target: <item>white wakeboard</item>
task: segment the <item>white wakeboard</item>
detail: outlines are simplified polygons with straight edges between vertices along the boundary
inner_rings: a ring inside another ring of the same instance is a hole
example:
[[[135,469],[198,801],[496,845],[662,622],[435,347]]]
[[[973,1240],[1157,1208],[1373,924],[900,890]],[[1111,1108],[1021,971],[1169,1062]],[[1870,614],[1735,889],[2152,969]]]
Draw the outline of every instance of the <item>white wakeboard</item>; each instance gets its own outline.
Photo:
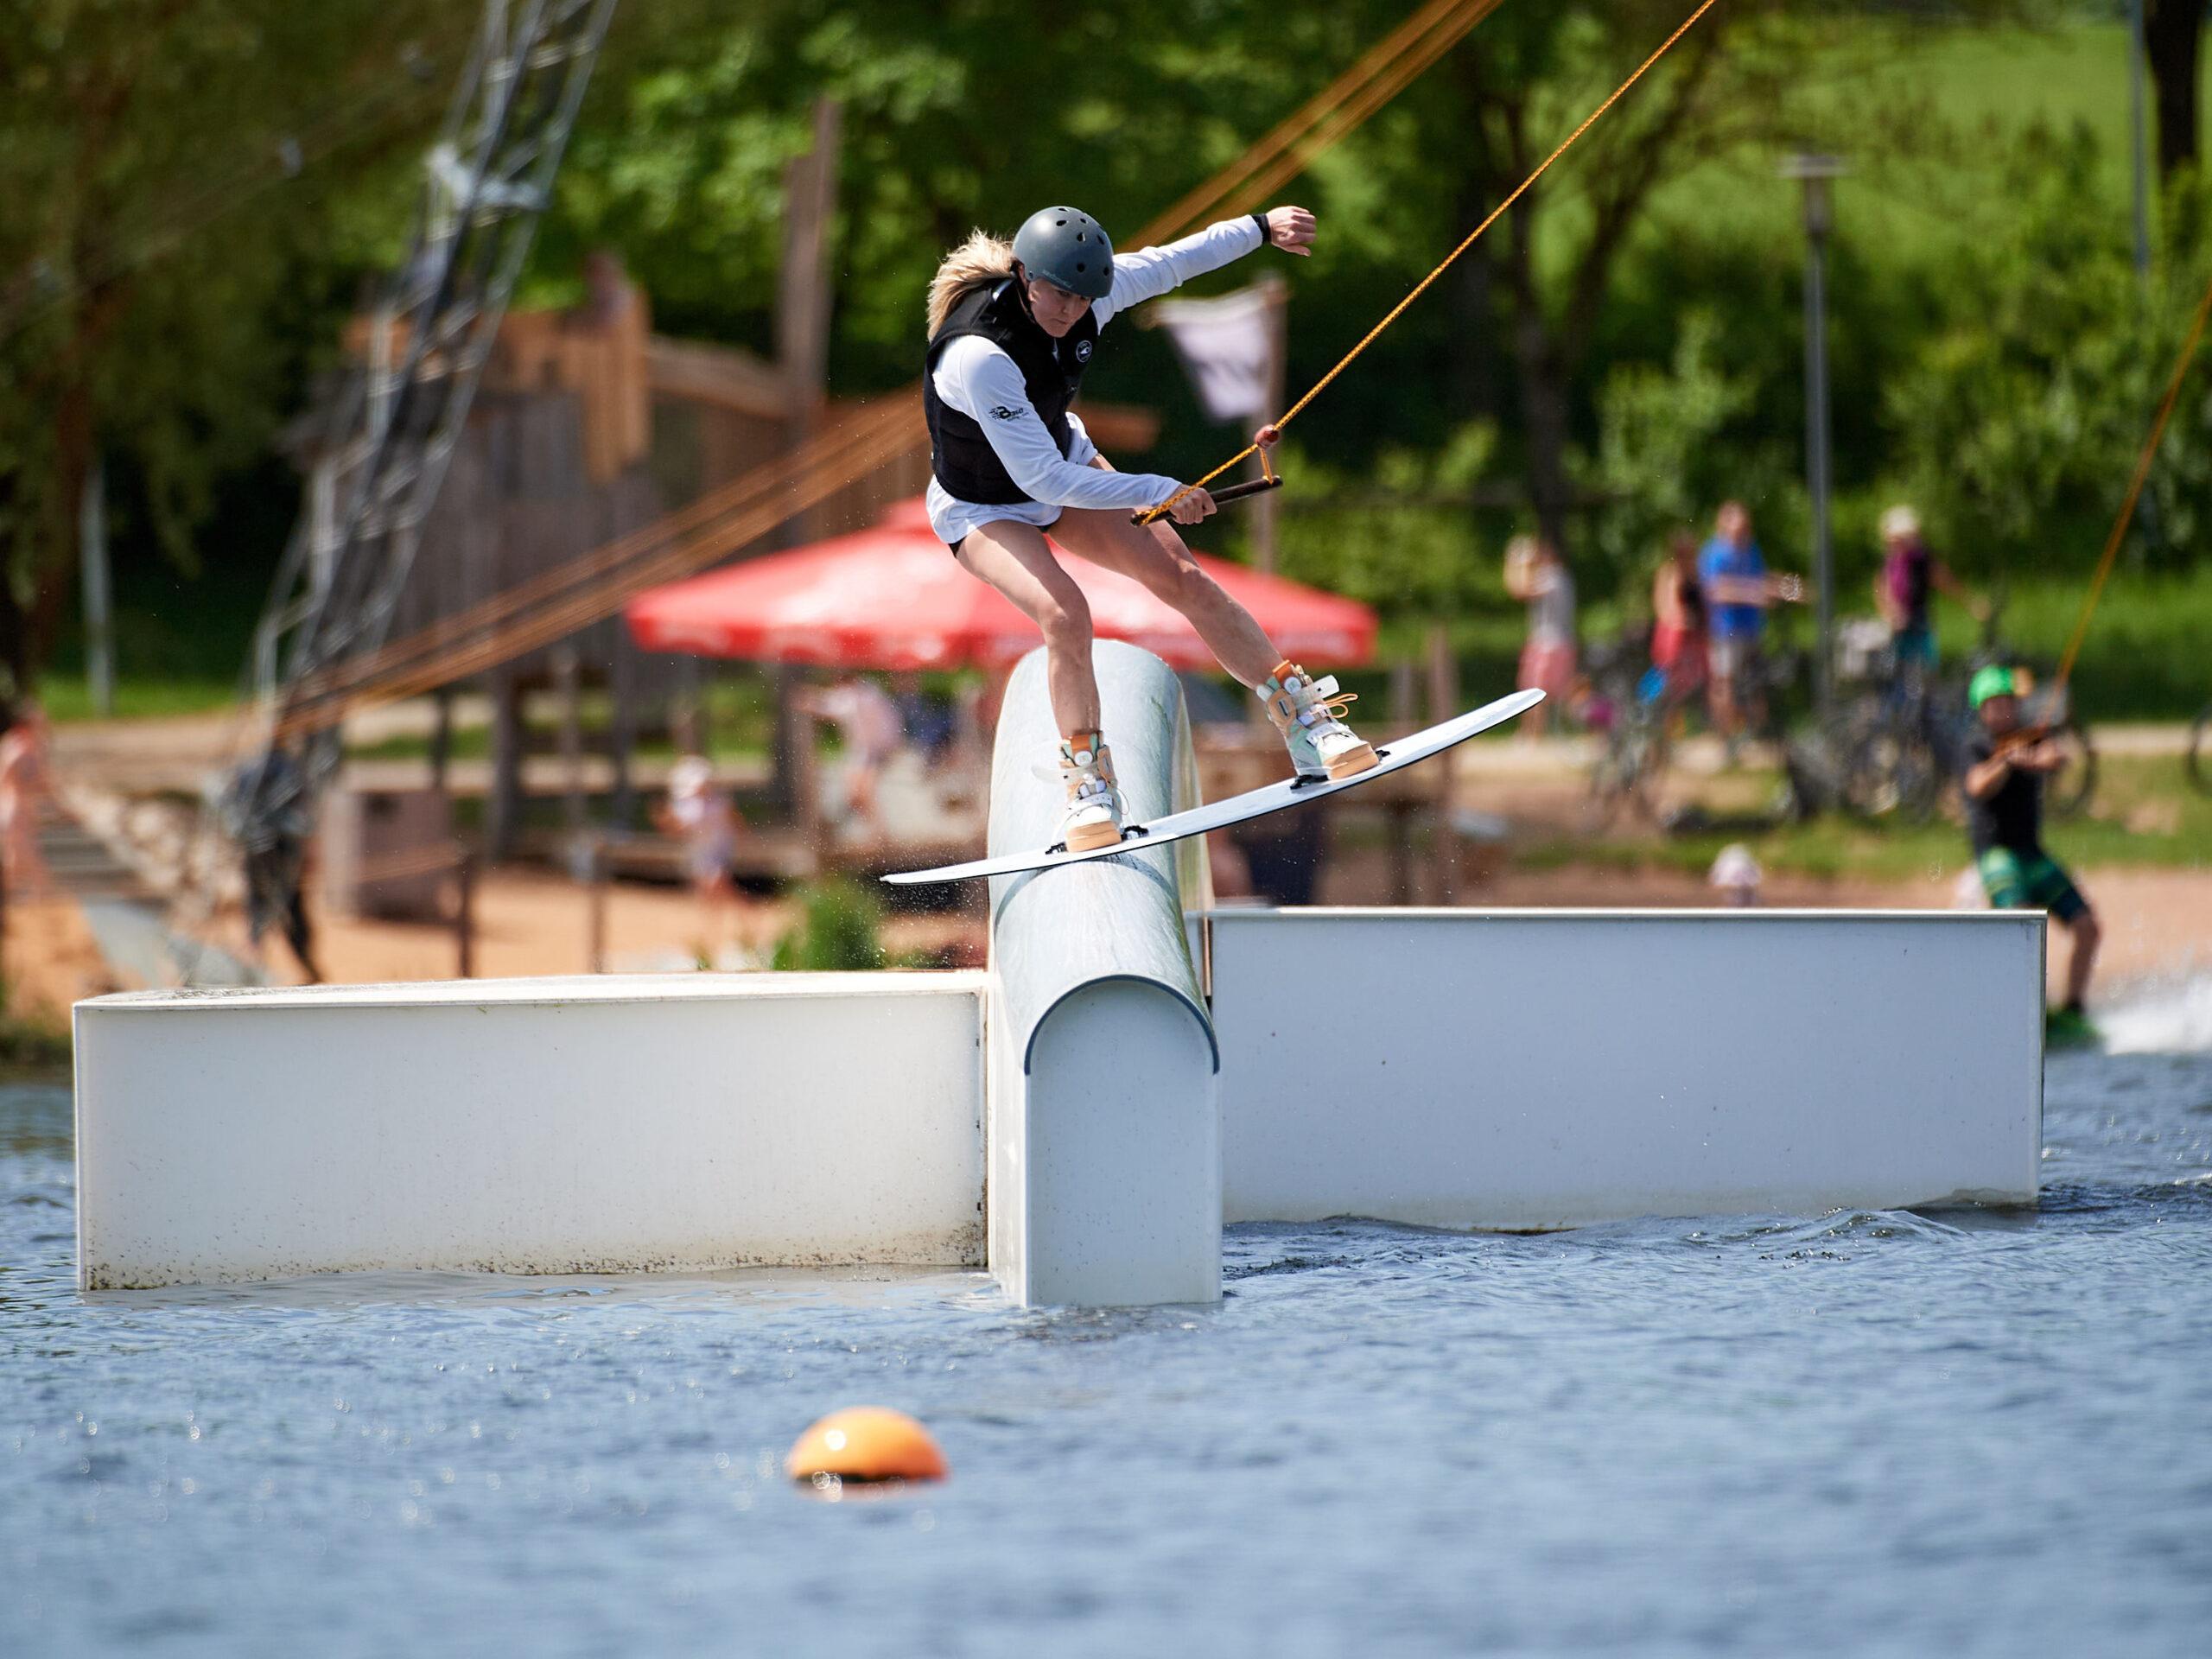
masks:
[[[1522,690],[1379,748],[1377,766],[1335,781],[1287,779],[1219,801],[1124,828],[1120,842],[1071,853],[1063,848],[1003,855],[931,869],[894,873],[881,878],[893,886],[930,884],[1052,868],[1163,845],[1325,798],[1385,776],[1432,757],[1518,715],[1544,698],[1541,690]]]

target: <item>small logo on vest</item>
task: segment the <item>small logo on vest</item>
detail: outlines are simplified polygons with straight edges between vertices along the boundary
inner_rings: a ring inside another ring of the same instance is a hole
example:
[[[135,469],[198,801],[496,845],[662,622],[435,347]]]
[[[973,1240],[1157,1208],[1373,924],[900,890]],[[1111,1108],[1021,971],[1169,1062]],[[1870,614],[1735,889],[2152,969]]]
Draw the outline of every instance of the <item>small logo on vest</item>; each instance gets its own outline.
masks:
[[[1018,420],[1020,416],[1020,410],[1006,405],[997,405],[991,408],[988,412],[996,420],[1009,422]]]
[[[1093,353],[1095,342],[1090,340],[1084,340],[1077,343],[1073,349],[1073,354],[1077,364],[1086,364]]]

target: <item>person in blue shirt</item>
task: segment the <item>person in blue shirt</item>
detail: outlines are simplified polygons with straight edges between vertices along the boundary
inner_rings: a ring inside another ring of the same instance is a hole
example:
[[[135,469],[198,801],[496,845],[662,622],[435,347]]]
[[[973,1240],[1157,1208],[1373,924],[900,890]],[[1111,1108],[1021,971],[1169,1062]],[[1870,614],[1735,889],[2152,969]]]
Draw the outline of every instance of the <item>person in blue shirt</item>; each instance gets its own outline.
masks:
[[[1756,728],[1766,722],[1764,688],[1758,671],[1767,608],[1777,600],[1795,600],[1802,592],[1796,576],[1770,575],[1752,532],[1751,517],[1742,502],[1725,502],[1716,516],[1715,533],[1699,553],[1698,573],[1708,613],[1708,701],[1714,726],[1733,751],[1742,734],[1746,712]]]

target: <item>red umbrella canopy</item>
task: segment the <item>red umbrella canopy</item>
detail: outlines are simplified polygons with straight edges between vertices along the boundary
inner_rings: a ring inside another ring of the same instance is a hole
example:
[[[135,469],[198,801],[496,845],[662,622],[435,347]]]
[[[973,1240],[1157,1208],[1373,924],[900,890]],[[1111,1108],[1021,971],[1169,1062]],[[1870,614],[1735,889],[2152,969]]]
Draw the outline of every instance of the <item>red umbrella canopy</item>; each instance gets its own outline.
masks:
[[[633,638],[645,650],[852,668],[899,670],[1003,664],[1038,645],[1039,631],[1012,603],[963,569],[931,531],[918,498],[893,505],[869,529],[649,590],[631,602],[626,613]],[[1285,656],[1321,667],[1356,666],[1371,660],[1376,639],[1376,615],[1365,605],[1224,561],[1198,556],[1205,570],[1249,610]],[[1064,563],[1090,600],[1096,634],[1140,645],[1178,668],[1212,669],[1216,660],[1181,616],[1134,581],[1069,556]]]

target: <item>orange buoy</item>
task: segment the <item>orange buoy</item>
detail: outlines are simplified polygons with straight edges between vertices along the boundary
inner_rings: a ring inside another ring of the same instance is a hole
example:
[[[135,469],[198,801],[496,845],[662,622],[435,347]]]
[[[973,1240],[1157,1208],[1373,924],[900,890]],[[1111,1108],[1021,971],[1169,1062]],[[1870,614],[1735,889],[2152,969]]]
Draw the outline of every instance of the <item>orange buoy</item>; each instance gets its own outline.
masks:
[[[786,1473],[796,1481],[836,1477],[848,1482],[943,1479],[948,1471],[942,1452],[921,1423],[902,1413],[884,1408],[861,1407],[836,1411],[816,1422],[800,1435],[785,1459]]]

